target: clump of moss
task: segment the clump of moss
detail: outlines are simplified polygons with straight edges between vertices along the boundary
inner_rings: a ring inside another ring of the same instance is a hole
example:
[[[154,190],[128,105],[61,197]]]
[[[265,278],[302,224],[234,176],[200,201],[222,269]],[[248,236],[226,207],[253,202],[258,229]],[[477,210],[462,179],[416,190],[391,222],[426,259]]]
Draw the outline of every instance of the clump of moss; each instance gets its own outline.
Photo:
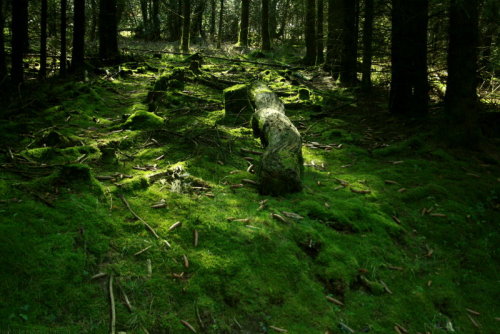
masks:
[[[138,110],[128,117],[128,119],[120,126],[124,129],[139,130],[151,130],[158,129],[162,127],[164,123],[164,119],[151,112],[146,111],[142,110]]]

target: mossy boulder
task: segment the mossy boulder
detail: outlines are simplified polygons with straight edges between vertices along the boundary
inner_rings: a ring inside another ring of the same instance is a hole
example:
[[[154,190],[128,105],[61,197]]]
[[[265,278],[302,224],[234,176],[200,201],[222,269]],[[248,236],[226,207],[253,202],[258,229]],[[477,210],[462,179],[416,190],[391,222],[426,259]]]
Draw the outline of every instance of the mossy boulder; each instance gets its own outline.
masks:
[[[128,118],[122,125],[122,129],[141,130],[151,130],[158,129],[162,127],[164,123],[164,119],[151,112],[146,111],[142,110],[138,110],[128,117]]]

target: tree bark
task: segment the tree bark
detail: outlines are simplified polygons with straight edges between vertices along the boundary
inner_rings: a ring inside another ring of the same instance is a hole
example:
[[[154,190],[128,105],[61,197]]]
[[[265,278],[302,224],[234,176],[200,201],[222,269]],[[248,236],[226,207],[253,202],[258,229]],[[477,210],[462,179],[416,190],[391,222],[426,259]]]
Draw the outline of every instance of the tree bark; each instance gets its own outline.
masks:
[[[210,23],[209,32],[211,40],[212,41],[213,41],[215,37],[216,19],[216,1],[214,0],[209,0],[211,1],[210,16]]]
[[[357,39],[358,35],[357,24],[357,0],[343,0],[343,24],[341,65],[340,80],[343,85],[348,86],[354,86],[357,82]]]
[[[305,20],[305,35],[306,53],[305,57],[303,61],[305,65],[314,65],[316,61],[316,45],[315,18],[316,20],[315,14],[315,10],[316,6],[315,0],[305,0],[306,15]]]
[[[370,91],[372,86],[371,76],[372,56],[373,27],[374,13],[374,5],[373,0],[365,0],[364,16],[363,33],[363,53],[362,76],[362,87],[365,92]]]
[[[223,31],[223,20],[224,4],[224,0],[220,0],[220,9],[219,16],[218,33],[217,48],[220,49],[221,47]]]
[[[85,44],[85,0],[74,0],[74,19],[73,38],[72,61],[72,72],[77,74],[81,74],[84,68]]]
[[[327,47],[326,57],[324,69],[331,72],[335,81],[339,78],[340,74],[342,47],[342,34],[343,8],[341,1],[344,0],[328,0],[328,24]]]
[[[262,0],[262,25],[261,29],[262,35],[262,50],[265,51],[270,51],[271,49],[271,45],[269,27],[269,0]]]
[[[392,19],[392,44],[391,48],[392,62],[391,70],[392,74],[389,107],[391,113],[398,114],[408,114],[423,115],[427,113],[428,101],[428,93],[429,87],[427,77],[427,35],[428,13],[428,0],[393,0]]]
[[[23,68],[23,56],[25,52],[25,41],[28,37],[28,0],[12,0],[12,54],[11,79],[14,84],[18,84],[23,82],[23,77],[24,73]]]
[[[238,45],[242,47],[247,47],[248,45],[248,40],[249,20],[250,0],[241,0],[240,26],[238,42]]]
[[[285,114],[285,109],[283,104],[277,96],[267,86],[262,83],[256,83],[250,88],[249,93],[250,100],[255,111],[252,117],[252,127],[254,132],[254,136],[260,138],[265,151],[262,156],[257,172],[260,183],[260,192],[263,194],[280,195],[285,193],[301,191],[302,187],[301,178],[303,171],[302,143],[300,134],[293,124]]]
[[[183,23],[181,44],[181,48],[182,52],[187,53],[189,52],[190,29],[190,16],[191,12],[190,5],[190,0],[183,0]]]
[[[116,10],[117,12],[116,0],[100,0],[99,21],[99,54],[102,59],[109,61],[116,61],[119,57],[117,34],[117,23]]]
[[[61,0],[60,26],[60,75],[65,77],[67,70],[66,62],[67,60],[67,40],[66,36],[67,22],[67,0]]]
[[[39,77],[43,79],[46,77],[47,67],[47,21],[48,7],[47,0],[41,0],[41,9],[40,32],[40,66]],[[0,32],[3,32],[3,27],[0,27]],[[0,8],[1,6],[1,0],[0,1]],[[0,78],[1,80],[1,75]]]
[[[7,75],[7,71],[6,60],[5,51],[4,30],[5,21],[4,12],[4,0],[0,0],[0,84],[3,83],[3,82]]]
[[[324,33],[323,29],[324,19],[324,1],[322,0],[317,0],[317,14],[316,27],[317,39],[316,64],[322,64],[324,61]]]
[[[156,41],[160,39],[160,31],[161,31],[160,27],[159,12],[159,6],[160,4],[159,0],[153,0],[152,4],[151,21],[151,39]]]
[[[448,61],[448,73],[447,86],[445,98],[445,108],[446,112],[453,123],[451,138],[454,142],[459,142],[462,144],[475,145],[480,137],[480,130],[478,125],[477,90],[477,58],[478,36],[478,0],[471,0],[465,1],[455,0],[451,0],[450,7],[450,15]]]

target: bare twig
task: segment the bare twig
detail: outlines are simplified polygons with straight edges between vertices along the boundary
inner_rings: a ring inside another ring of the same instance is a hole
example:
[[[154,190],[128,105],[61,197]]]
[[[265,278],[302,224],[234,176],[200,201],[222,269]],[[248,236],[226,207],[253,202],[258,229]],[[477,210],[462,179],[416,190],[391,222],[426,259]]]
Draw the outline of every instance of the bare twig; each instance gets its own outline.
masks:
[[[110,313],[111,311],[110,318],[110,332],[111,334],[115,334],[116,332],[116,315],[115,304],[113,288],[113,275],[110,275],[109,280],[108,287],[109,291],[110,307]]]
[[[133,211],[128,202],[124,196],[120,194],[119,196],[128,209],[133,215],[136,218],[143,223],[150,232],[158,239],[160,238],[159,236],[153,228],[145,221]]]

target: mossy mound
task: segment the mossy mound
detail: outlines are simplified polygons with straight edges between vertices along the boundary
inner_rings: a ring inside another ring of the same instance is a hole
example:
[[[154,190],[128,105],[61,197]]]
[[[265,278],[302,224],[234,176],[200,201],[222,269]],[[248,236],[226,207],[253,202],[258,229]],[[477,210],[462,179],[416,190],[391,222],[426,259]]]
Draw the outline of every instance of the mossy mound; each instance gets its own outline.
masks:
[[[21,155],[29,160],[35,161],[41,163],[64,164],[62,163],[76,162],[80,158],[85,156],[94,158],[99,155],[99,150],[92,146],[77,146],[75,147],[60,148],[48,147],[44,147],[31,149],[21,152]]]
[[[162,128],[164,124],[164,119],[151,112],[143,110],[138,110],[128,117],[128,119],[120,126],[124,129],[139,130],[153,130]]]

